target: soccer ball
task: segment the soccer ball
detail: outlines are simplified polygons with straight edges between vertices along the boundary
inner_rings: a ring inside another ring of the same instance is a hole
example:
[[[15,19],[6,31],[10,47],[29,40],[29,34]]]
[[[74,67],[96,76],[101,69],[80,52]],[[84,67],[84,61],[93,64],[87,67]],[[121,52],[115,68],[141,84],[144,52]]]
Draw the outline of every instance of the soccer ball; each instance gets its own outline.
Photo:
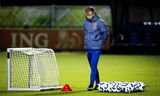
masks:
[[[121,82],[121,91],[123,91],[124,93],[126,86],[129,84],[126,80],[125,82]]]
[[[125,85],[124,92],[129,93],[134,91],[134,85],[133,87],[132,83],[128,83],[128,85],[126,87]]]
[[[104,88],[101,86],[99,86],[98,89],[100,92],[104,92]]]
[[[134,90],[134,85],[130,82],[124,81],[126,82],[122,82],[121,85],[121,91],[127,93],[133,92]]]
[[[115,92],[121,92],[122,88],[121,90],[122,85],[121,87],[121,82],[117,82],[116,84],[116,88]]]
[[[112,86],[109,82],[107,83],[106,84],[107,87],[105,88],[105,92],[112,92]]]
[[[140,85],[139,90],[140,91],[144,91],[145,85],[143,82],[139,82]]]
[[[121,86],[120,82],[115,81],[112,81],[107,83],[108,85],[108,89],[107,87],[106,92],[121,92]]]
[[[136,81],[132,82],[133,87],[134,85],[134,92],[140,91],[144,91],[145,84],[143,82],[139,82]]]
[[[105,92],[105,88],[107,87],[106,84],[106,82],[100,82],[98,85],[98,90],[101,92]]]
[[[111,81],[113,82],[110,82],[110,86],[112,86],[110,88],[111,92],[120,92],[119,87],[119,83],[115,81]]]
[[[112,92],[112,87],[110,83],[106,82],[100,82],[98,85],[98,90],[101,92]]]

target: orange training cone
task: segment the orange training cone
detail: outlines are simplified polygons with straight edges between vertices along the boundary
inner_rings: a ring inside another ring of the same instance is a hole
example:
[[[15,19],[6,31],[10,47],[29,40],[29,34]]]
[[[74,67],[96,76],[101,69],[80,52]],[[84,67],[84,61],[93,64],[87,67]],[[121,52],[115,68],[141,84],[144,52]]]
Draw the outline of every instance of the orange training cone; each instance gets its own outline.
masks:
[[[63,88],[62,87],[61,91],[68,92],[72,91],[71,86],[70,88],[69,84],[65,84]]]

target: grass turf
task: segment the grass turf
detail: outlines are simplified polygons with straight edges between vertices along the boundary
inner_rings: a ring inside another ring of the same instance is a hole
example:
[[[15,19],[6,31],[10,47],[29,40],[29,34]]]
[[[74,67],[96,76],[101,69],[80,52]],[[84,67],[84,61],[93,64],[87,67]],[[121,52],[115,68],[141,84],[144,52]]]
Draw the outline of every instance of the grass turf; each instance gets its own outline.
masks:
[[[99,61],[98,67],[101,81],[141,81],[145,83],[146,85],[145,90],[144,92],[128,93],[107,93],[95,91],[90,92],[86,90],[89,83],[89,80],[90,70],[89,66],[85,53],[74,53],[76,52],[70,53],[63,53],[65,52],[60,53],[56,52],[56,56],[59,69],[61,84],[61,85],[68,84],[70,85],[73,91],[71,92],[62,92],[59,90],[53,90],[37,92],[27,92],[23,91],[19,92],[13,91],[7,91],[7,63],[6,52],[0,52],[0,96],[54,96],[88,96],[86,95],[93,96],[101,96],[105,95],[110,96],[160,96],[160,56],[148,55],[118,55],[102,54]]]

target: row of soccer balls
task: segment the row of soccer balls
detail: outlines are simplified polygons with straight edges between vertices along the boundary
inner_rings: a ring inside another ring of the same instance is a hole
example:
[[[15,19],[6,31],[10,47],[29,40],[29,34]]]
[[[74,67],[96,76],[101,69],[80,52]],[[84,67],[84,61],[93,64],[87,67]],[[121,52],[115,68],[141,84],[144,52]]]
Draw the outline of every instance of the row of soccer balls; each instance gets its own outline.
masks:
[[[145,84],[142,82],[136,82],[138,81],[130,82],[126,82],[128,81],[122,82],[113,81],[109,82],[101,82],[97,85],[100,85],[98,86],[98,90],[101,92],[124,92],[128,93],[133,92],[139,92],[144,91]]]

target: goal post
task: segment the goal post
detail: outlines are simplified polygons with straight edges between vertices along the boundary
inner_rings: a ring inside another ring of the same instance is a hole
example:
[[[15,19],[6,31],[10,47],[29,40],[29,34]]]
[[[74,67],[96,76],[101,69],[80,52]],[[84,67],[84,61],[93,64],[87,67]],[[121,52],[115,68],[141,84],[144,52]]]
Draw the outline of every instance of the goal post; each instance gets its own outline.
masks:
[[[23,91],[37,91],[51,89],[59,89],[63,86],[60,86],[60,81],[58,67],[56,60],[55,54],[53,50],[48,48],[9,48],[7,49],[8,75],[8,90]]]

